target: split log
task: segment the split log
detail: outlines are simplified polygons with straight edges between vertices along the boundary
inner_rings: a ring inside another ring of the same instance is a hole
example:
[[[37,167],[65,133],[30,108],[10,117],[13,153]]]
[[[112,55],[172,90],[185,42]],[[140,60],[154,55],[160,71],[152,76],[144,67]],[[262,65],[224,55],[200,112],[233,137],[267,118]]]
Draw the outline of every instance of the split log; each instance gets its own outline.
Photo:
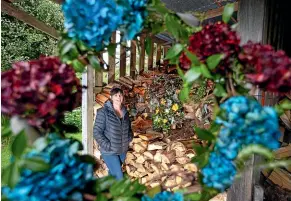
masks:
[[[275,151],[275,158],[278,159],[286,158],[291,157],[291,144],[285,147],[282,147]]]
[[[148,151],[146,151],[143,153],[145,158],[148,160],[149,158],[149,160],[153,160],[154,159],[154,155],[150,152]]]
[[[142,134],[138,136],[140,138],[146,141],[152,141],[156,139],[161,139],[163,138],[163,134],[162,133],[158,133],[156,132],[157,134],[152,133]]]
[[[154,142],[149,144],[147,149],[148,151],[155,150],[162,150],[166,148],[167,146],[167,144],[163,142],[159,141],[158,142]]]

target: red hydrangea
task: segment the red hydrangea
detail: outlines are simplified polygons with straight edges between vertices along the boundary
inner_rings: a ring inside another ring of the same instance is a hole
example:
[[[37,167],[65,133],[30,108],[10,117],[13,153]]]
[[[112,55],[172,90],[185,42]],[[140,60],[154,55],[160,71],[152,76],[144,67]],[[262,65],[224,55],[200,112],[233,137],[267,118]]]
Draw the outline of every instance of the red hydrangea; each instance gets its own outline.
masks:
[[[247,44],[243,46],[243,50],[239,55],[239,59],[242,64],[246,66],[245,71],[246,71],[246,75],[250,82],[259,86],[259,87],[267,90],[273,92],[285,93],[291,90],[291,62],[290,58],[286,55],[284,51],[276,51],[269,45],[264,45],[257,43],[248,42]]]
[[[71,66],[61,63],[59,59],[55,57],[41,57],[39,60],[23,61],[12,64],[12,69],[1,74],[2,81],[1,82],[1,109],[3,113],[12,116],[17,115],[28,120],[28,124],[45,128],[51,124],[55,123],[58,118],[62,117],[65,111],[70,111],[80,105],[82,88],[80,82]]]
[[[191,52],[197,55],[199,59],[203,62],[210,56],[214,54],[223,53],[224,57],[223,61],[220,63],[219,68],[220,70],[224,70],[229,67],[232,62],[231,59],[233,56],[237,56],[240,49],[239,42],[240,44],[240,39],[235,31],[233,31],[229,25],[222,22],[216,22],[215,24],[211,24],[206,26],[199,32],[195,33],[190,37],[190,41],[188,49]],[[184,53],[180,56],[180,67],[184,69],[189,69],[191,65],[190,61]]]

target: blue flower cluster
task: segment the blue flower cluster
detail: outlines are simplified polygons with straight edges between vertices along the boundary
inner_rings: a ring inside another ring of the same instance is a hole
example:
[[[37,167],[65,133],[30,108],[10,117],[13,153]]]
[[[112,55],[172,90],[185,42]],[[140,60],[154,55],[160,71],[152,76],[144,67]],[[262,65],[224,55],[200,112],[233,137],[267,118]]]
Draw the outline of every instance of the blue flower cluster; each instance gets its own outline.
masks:
[[[147,3],[147,0],[124,0],[121,2],[125,3],[123,5],[124,13],[122,25],[121,24],[120,30],[123,34],[123,39],[124,41],[133,39],[135,35],[141,31],[142,29],[144,20],[147,15],[146,7]]]
[[[237,157],[239,151],[245,146],[252,144],[258,144],[273,150],[279,148],[279,141],[280,134],[277,114],[276,114],[275,110],[269,107],[262,107],[257,101],[241,96],[237,96],[229,99],[221,105],[221,109],[226,112],[224,114],[216,118],[216,123],[222,125],[217,141],[214,148],[214,152],[210,156],[209,164],[202,170],[204,177],[203,181],[207,186],[217,188],[223,191],[226,188],[231,185],[233,179],[236,171],[232,161]]]
[[[82,192],[85,188],[86,184],[94,179],[93,172],[93,165],[80,161],[76,154],[80,147],[79,142],[68,139],[62,139],[56,135],[49,135],[48,144],[44,149],[40,151],[34,150],[28,153],[25,157],[38,157],[44,160],[50,164],[50,170],[43,172],[33,172],[28,169],[24,169],[21,173],[21,177],[16,186],[12,190],[8,187],[3,187],[2,190],[3,195],[12,201],[20,201],[18,200],[27,201],[60,200],[72,200],[78,201],[82,200]]]
[[[114,0],[65,0],[62,7],[65,18],[65,28],[67,29],[69,37],[81,40],[91,47],[95,48],[97,50],[101,50],[102,48],[110,43],[110,38],[113,32],[120,28],[124,36],[123,40],[131,40],[135,35],[141,31],[144,19],[147,16],[146,7],[147,0],[121,0],[117,2]]]
[[[116,5],[115,0],[67,0],[63,3],[62,8],[65,18],[65,28],[67,29],[69,37],[74,38],[81,40],[87,44],[91,47],[95,48],[96,50],[100,50],[104,45],[108,45],[112,34],[118,27],[122,23],[123,11],[122,7]]]
[[[159,193],[154,196],[154,198],[151,198],[147,196],[146,195],[142,197],[141,201],[183,201],[183,195],[180,193],[173,193],[166,191],[162,191],[164,192]]]

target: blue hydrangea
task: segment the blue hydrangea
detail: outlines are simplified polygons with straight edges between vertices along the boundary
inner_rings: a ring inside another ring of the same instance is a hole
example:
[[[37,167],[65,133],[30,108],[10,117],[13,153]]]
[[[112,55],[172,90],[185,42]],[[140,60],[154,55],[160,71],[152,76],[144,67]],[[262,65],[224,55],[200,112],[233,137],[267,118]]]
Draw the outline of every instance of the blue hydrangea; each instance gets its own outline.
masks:
[[[69,37],[81,40],[91,47],[95,48],[96,50],[100,50],[105,45],[109,44],[112,33],[117,30],[117,29],[122,22],[123,14],[124,9],[116,4],[115,0],[67,0],[63,3],[62,8],[65,18],[65,29],[67,29],[68,35]]]
[[[221,124],[222,128],[219,134],[219,137],[215,147],[215,150],[223,154],[227,158],[231,160],[236,158],[239,150],[242,146],[246,146],[252,144],[259,144],[273,150],[279,148],[279,141],[280,133],[278,121],[278,117],[274,109],[269,107],[263,107],[255,100],[249,99],[245,97],[241,96],[237,96],[229,99],[221,105],[221,109],[225,110],[225,117],[219,117],[216,119],[216,123]]]
[[[144,201],[183,201],[183,195],[180,193],[173,193],[166,191],[162,191],[164,192],[161,192],[155,195],[154,198],[151,198],[145,195],[146,196],[143,196],[141,200]]]
[[[203,183],[207,185],[209,187],[215,188],[221,191],[223,191],[232,184],[233,181],[236,174],[236,168],[232,161],[226,158],[222,155],[218,153],[214,152],[210,154],[209,162],[206,167],[205,166],[202,170],[203,178]]]
[[[239,151],[244,147],[251,144],[260,144],[272,150],[279,148],[279,141],[280,134],[278,121],[278,117],[274,109],[269,107],[263,107],[255,100],[241,96],[237,96],[229,99],[221,105],[221,109],[226,112],[216,118],[216,123],[222,125],[218,138],[214,147],[214,152],[211,153],[208,165],[202,169],[203,181],[206,185],[223,191],[232,184],[236,172],[236,168],[232,161],[237,157]]]
[[[22,200],[23,201],[64,200],[74,200],[78,201],[82,200],[82,191],[85,189],[86,185],[94,179],[93,172],[93,165],[80,161],[76,154],[80,147],[79,142],[68,139],[62,139],[56,135],[50,135],[47,146],[43,150],[39,151],[34,150],[28,153],[25,157],[38,157],[46,161],[51,166],[49,170],[44,172],[33,172],[28,169],[24,169],[21,173],[21,177],[16,186],[12,190],[8,187],[3,187],[2,192],[9,200],[16,201]]]
[[[121,26],[119,29],[123,34],[123,40],[130,40],[134,38],[134,36],[142,30],[144,20],[147,15],[146,7],[147,3],[147,0],[124,0],[120,2],[122,2],[123,14],[124,12],[123,21]]]

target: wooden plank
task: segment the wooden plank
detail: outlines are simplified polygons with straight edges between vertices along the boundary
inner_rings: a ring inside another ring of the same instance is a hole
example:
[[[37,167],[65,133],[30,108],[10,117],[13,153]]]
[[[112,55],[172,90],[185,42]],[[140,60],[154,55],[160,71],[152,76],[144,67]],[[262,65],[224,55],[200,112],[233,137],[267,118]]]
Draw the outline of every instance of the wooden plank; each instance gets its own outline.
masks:
[[[224,8],[224,6],[214,9],[208,10],[205,14],[205,18],[208,19],[220,16],[222,15]],[[235,2],[234,5],[234,11],[238,11],[238,2]]]
[[[239,6],[238,14],[239,24],[238,28],[241,36],[241,40],[242,44],[246,43],[249,39],[255,42],[263,42],[264,34],[265,34],[264,29],[264,25],[266,5],[266,0],[244,0],[239,2]],[[252,201],[254,197],[254,185],[259,184],[260,175],[260,171],[253,167],[262,160],[259,156],[253,155],[246,163],[245,170],[242,174],[242,177],[234,182],[230,189],[228,190],[227,197],[227,201]]]
[[[114,56],[110,56],[109,54],[109,64],[108,79],[108,83],[110,83],[114,81],[115,77],[115,54]],[[112,44],[113,43],[116,43],[116,32],[113,32],[111,39]]]
[[[120,77],[122,77],[126,75],[126,49],[122,44],[120,47]]]
[[[130,75],[133,79],[135,77],[136,65],[136,43],[135,41],[131,41],[131,48],[130,63]]]
[[[139,65],[139,73],[144,71],[145,55],[145,39],[143,35],[141,35],[140,38],[140,50]]]
[[[23,22],[48,35],[56,39],[60,38],[59,37],[58,31],[51,27],[40,21],[36,18],[35,17],[30,15],[14,6],[10,3],[7,2],[3,0],[1,0],[1,7],[2,5],[1,11],[9,15],[14,17]]]
[[[86,71],[82,74],[82,84],[83,86],[87,86],[87,89],[83,91],[82,96],[82,141],[84,149],[84,153],[93,155],[93,112],[94,96],[93,92],[94,82],[94,69],[90,66],[88,66]]]
[[[148,56],[148,70],[153,70],[153,61],[154,49],[154,45],[153,40],[151,44],[150,54]]]

